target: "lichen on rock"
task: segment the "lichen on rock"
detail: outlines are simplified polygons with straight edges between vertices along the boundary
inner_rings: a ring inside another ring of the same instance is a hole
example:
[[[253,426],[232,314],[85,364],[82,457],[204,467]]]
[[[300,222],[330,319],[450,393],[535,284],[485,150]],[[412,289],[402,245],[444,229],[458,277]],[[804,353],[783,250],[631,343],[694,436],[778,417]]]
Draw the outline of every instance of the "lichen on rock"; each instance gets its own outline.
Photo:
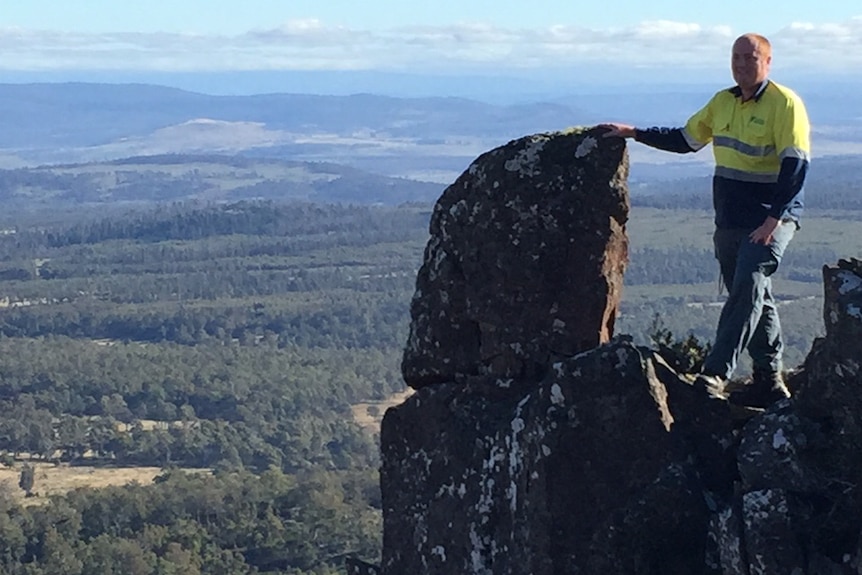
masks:
[[[626,183],[628,164],[622,140],[602,138],[600,130],[573,130],[523,137],[480,156],[443,194],[433,209],[429,239],[411,308],[410,334],[402,365],[405,382],[415,387],[477,375],[519,376],[543,370],[554,358],[567,356],[611,340],[622,288],[622,277],[627,261],[626,223],[629,207]]]

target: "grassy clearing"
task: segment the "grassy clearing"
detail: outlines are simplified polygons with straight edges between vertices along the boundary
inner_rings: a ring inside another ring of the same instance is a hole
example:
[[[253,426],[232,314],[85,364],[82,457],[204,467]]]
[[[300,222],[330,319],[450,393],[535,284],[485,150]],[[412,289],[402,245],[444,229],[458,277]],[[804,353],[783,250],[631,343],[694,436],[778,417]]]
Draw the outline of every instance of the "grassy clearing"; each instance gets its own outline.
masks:
[[[379,433],[383,417],[387,409],[400,404],[414,393],[413,389],[409,388],[401,392],[392,395],[384,400],[363,402],[355,404],[351,407],[354,420],[360,427],[371,433]]]
[[[102,488],[110,486],[127,485],[132,483],[151,484],[154,478],[162,473],[164,469],[157,467],[140,467],[120,468],[106,467],[58,465],[42,462],[30,463],[35,469],[34,497],[25,498],[25,492],[17,486],[24,463],[17,463],[12,468],[0,467],[0,489],[26,505],[35,505],[45,503],[51,495],[61,495],[78,488]]]

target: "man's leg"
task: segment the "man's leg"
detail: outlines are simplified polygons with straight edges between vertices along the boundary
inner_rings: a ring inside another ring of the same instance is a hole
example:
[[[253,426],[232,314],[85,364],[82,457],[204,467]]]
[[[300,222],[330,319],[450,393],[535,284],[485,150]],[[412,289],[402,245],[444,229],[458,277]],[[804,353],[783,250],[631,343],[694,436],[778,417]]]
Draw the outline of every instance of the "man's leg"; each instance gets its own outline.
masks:
[[[730,305],[740,247],[743,241],[748,241],[748,230],[730,229],[732,230],[716,229],[714,233],[714,252],[720,268],[720,280],[729,292],[728,299],[722,309],[718,326],[727,325],[729,315],[734,308]],[[717,336],[711,351],[704,364],[703,372],[710,375],[717,375],[725,379],[730,377],[736,366],[739,354],[736,350],[736,342],[727,336],[721,339]],[[719,327],[717,332],[727,333]]]
[[[748,346],[748,352],[752,359],[753,369],[756,374],[776,374],[781,372],[783,368],[782,359],[784,346],[777,307],[772,293],[771,278],[766,278],[768,283],[765,290],[762,312],[760,320]]]
[[[772,297],[770,276],[777,268],[786,247],[795,232],[795,224],[789,222],[781,225],[775,232],[772,243],[767,246],[750,242],[743,230],[717,230],[714,237],[716,252],[729,293],[721,313],[712,350],[706,360],[703,372],[729,379],[736,368],[741,353],[749,344],[757,331],[763,316],[765,302],[770,301],[768,316],[761,328],[764,332],[757,336],[764,342],[772,342],[774,349],[781,350],[780,326]],[[764,358],[760,355],[756,361],[763,362]],[[761,347],[756,351],[761,354]]]
[[[740,246],[743,241],[748,241],[749,230],[735,229],[726,230],[716,229],[714,233],[714,252],[720,268],[721,281],[726,289],[730,292],[732,288],[736,270],[737,262]]]

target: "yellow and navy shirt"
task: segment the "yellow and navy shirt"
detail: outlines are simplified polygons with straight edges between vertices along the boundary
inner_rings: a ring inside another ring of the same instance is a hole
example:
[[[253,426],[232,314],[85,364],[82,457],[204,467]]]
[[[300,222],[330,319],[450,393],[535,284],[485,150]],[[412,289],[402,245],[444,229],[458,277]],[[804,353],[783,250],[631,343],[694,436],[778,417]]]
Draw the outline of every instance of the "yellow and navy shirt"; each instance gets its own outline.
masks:
[[[767,79],[751,99],[743,101],[739,86],[717,92],[705,106],[691,117],[683,129],[654,128],[636,131],[636,140],[657,148],[679,152],[697,151],[712,142],[715,161],[713,195],[717,228],[754,228],[763,223],[768,215],[778,219],[799,221],[803,206],[803,184],[810,158],[810,126],[803,102],[793,91]]]

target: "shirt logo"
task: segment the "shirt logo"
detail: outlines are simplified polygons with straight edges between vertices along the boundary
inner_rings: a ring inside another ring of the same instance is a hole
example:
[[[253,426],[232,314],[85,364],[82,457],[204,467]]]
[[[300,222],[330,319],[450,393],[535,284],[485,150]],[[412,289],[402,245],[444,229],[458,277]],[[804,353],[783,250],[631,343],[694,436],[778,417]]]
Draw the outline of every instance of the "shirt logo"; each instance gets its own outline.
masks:
[[[764,119],[755,116],[751,116],[749,122],[760,126],[764,126],[766,122],[765,121]]]

